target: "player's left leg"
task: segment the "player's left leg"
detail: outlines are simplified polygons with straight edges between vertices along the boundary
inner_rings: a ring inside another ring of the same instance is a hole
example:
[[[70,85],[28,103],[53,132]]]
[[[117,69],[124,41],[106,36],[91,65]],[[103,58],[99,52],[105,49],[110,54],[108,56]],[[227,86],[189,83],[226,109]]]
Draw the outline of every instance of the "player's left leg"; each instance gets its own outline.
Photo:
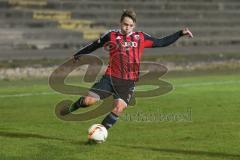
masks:
[[[103,124],[106,128],[107,129],[111,128],[116,122],[123,111],[127,108],[127,104],[124,100],[120,99],[115,99],[114,102],[114,109],[106,116],[102,122],[102,126]]]
[[[114,109],[106,116],[102,122],[103,125],[108,129],[112,127],[116,122],[121,114],[127,107],[131,99],[134,92],[135,87],[135,83],[134,81],[130,81],[118,79],[113,78],[112,80],[112,84],[114,89]]]

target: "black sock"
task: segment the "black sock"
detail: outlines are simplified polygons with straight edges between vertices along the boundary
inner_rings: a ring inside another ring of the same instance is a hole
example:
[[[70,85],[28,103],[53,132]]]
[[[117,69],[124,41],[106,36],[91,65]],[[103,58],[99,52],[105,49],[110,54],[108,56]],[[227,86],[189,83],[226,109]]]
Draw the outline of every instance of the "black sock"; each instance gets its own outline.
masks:
[[[102,126],[103,124],[107,130],[108,129],[112,127],[116,122],[118,118],[118,115],[117,115],[112,112],[110,113],[106,116],[102,122]]]
[[[72,112],[78,109],[79,108],[84,108],[88,106],[84,104],[84,98],[86,97],[80,97],[76,102],[72,104],[70,108],[70,112]]]

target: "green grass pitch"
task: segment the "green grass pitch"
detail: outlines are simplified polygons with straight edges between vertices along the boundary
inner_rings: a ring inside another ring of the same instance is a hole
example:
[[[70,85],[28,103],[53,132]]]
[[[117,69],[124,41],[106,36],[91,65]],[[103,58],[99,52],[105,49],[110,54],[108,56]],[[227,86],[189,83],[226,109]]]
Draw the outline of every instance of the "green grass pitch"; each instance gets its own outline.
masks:
[[[224,73],[220,74],[183,75],[179,76],[174,75],[165,76],[165,79],[172,83],[175,89],[171,92],[165,95],[157,97],[137,99],[137,104],[133,107],[129,107],[114,127],[109,130],[109,137],[105,143],[96,145],[92,145],[86,144],[87,138],[87,130],[90,125],[101,122],[103,116],[96,119],[85,122],[68,122],[60,120],[55,116],[54,111],[55,104],[61,100],[68,99],[76,100],[77,96],[64,95],[57,93],[50,89],[46,80],[0,81],[0,159],[5,160],[94,160],[138,160],[142,159],[157,160],[161,159],[174,160],[240,160],[240,154],[240,78],[239,74],[229,74]],[[177,118],[170,115],[185,115],[185,119],[180,117]],[[151,115],[157,117],[155,120]],[[137,117],[135,113],[140,113]],[[128,116],[133,116],[130,120]]]

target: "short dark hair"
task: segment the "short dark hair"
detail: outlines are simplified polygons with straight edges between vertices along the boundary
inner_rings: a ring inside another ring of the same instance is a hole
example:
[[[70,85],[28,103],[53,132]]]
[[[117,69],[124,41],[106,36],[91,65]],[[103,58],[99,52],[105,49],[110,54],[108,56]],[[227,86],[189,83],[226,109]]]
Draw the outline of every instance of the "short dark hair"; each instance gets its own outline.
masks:
[[[120,19],[121,23],[125,17],[128,17],[132,19],[135,24],[136,22],[136,15],[135,11],[131,8],[127,9],[124,9],[122,14],[121,17],[121,21]]]

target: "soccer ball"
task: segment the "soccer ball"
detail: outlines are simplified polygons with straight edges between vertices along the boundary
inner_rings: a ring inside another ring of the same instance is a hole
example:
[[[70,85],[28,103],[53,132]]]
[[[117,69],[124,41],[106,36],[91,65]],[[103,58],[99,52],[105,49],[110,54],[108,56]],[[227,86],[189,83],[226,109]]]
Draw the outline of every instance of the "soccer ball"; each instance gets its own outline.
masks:
[[[106,141],[106,139],[108,135],[107,129],[101,124],[95,124],[91,126],[88,130],[88,140],[93,141],[96,143],[104,143],[102,142]]]

